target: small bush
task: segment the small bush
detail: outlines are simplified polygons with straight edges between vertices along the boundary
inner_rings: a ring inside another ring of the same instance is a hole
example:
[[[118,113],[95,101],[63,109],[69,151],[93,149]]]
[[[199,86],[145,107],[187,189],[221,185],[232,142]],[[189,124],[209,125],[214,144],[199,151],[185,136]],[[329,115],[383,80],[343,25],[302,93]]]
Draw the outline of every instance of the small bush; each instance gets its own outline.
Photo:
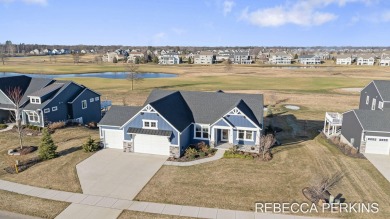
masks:
[[[5,124],[4,124],[0,124],[0,131],[1,129],[5,129],[9,126]]]
[[[89,123],[88,122],[88,127],[92,129],[96,129],[97,127],[97,123],[93,121]]]
[[[253,156],[246,154],[236,153],[231,150],[229,150],[224,153],[224,158],[233,158],[248,159],[254,159]]]
[[[185,152],[185,156],[189,158],[193,158],[192,159],[196,157],[197,153],[198,153],[196,149],[192,147],[188,147]]]
[[[66,123],[64,122],[55,122],[50,124],[49,124],[48,128],[52,130],[60,129],[65,127],[66,125]]]
[[[86,142],[82,145],[83,150],[86,152],[93,152],[99,150],[99,146],[98,142],[97,142],[93,139],[92,138],[90,135]]]
[[[50,133],[46,127],[43,131],[43,135],[41,140],[41,144],[39,145],[38,152],[39,156],[42,160],[46,160],[50,159],[55,158],[57,154],[56,153],[57,146],[55,145]]]

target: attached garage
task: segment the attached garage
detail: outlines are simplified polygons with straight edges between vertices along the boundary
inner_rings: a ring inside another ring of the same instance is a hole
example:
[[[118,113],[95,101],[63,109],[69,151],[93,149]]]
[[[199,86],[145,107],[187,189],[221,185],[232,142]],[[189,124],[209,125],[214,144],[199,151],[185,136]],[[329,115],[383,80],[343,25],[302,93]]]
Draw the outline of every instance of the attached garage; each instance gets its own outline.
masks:
[[[170,156],[170,143],[169,138],[172,134],[172,131],[158,130],[145,129],[135,128],[129,128],[128,133],[132,135],[133,140],[134,152],[139,153],[143,153],[159,155],[165,155]]]
[[[389,140],[388,138],[384,138],[368,136],[366,138],[366,144],[365,153],[376,154],[390,155],[390,147]]]
[[[112,148],[119,149],[123,149],[124,134],[123,130],[122,130],[103,129],[102,128],[102,133],[104,137],[104,144],[106,148]]]

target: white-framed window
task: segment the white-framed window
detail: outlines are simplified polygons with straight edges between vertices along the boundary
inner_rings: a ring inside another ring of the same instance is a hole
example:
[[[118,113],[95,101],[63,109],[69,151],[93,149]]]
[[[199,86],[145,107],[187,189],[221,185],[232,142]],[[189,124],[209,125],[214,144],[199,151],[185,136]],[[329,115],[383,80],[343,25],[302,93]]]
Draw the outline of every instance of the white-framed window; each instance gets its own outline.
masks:
[[[158,121],[156,120],[143,120],[143,128],[148,129],[157,129],[157,125]]]
[[[369,96],[367,96],[366,99],[366,105],[370,104],[369,103]]]
[[[44,111],[44,113],[49,113],[50,112],[50,108],[45,108]]]
[[[57,111],[58,109],[57,105],[56,107],[55,105],[53,108],[52,106],[52,111]]]
[[[388,139],[379,139],[379,141],[384,142],[388,142]]]
[[[27,111],[26,113],[28,117],[29,122],[39,122],[39,117],[38,113],[37,113],[33,111]]]
[[[371,110],[375,110],[376,106],[376,99],[374,98],[373,97]]]
[[[376,138],[367,138],[368,141],[376,141]]]
[[[378,106],[379,109],[383,109],[383,107],[384,103],[381,101],[379,101]]]
[[[238,130],[238,133],[237,140],[244,140],[253,141],[254,137],[254,131],[248,130]]]
[[[82,103],[82,109],[86,109],[87,107],[87,102],[88,101],[84,100],[80,103]]]
[[[94,98],[90,98],[90,102],[94,102]]]
[[[30,102],[36,104],[40,104],[41,103],[41,99],[37,97],[30,97]]]
[[[95,101],[99,101],[99,97],[95,97]]]
[[[209,129],[208,125],[205,125],[195,124],[195,128],[194,130],[195,134],[195,138],[200,139],[208,139],[209,137]]]

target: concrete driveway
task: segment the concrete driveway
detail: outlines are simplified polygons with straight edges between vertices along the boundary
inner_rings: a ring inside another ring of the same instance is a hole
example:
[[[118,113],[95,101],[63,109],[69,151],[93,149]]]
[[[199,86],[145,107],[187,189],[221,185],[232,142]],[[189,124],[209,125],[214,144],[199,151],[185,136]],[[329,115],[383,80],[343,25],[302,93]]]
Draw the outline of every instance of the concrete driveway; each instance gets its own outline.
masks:
[[[133,200],[134,198],[142,189],[160,168],[168,157],[164,156],[132,153],[126,153],[121,150],[115,149],[103,149],[79,164],[76,167],[81,186],[84,194],[95,195],[129,200]]]
[[[388,155],[369,154],[364,154],[364,155],[378,170],[390,183],[390,156]]]

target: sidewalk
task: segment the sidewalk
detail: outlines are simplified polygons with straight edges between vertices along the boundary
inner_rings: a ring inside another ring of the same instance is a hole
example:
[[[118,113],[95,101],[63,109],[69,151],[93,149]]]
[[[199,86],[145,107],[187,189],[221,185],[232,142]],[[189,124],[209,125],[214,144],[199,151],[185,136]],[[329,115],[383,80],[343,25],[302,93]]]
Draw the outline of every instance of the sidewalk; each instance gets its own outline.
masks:
[[[83,218],[92,218],[96,219],[100,218],[104,219],[111,218],[116,218],[122,210],[127,210],[143,212],[160,214],[192,217],[207,218],[241,219],[250,218],[254,219],[261,218],[286,218],[290,219],[299,218],[313,218],[311,217],[307,217],[291,215],[260,213],[256,213],[248,211],[240,211],[223,209],[176,205],[168,204],[135,201],[111,198],[107,197],[81,194],[41,188],[0,180],[0,190],[3,190],[17,193],[41,198],[73,203],[58,216],[58,218],[70,218],[76,215],[83,214]],[[87,209],[82,212],[78,211],[81,209]],[[102,213],[100,214],[96,214],[97,211]]]
[[[164,165],[175,166],[191,166],[196,165],[213,161],[218,160],[222,158],[225,152],[225,150],[223,149],[218,149],[213,157],[205,158],[197,160],[186,162],[185,162],[166,161],[164,164]]]
[[[5,132],[10,130],[14,127],[15,123],[7,123],[6,126],[7,124],[7,128],[0,130],[0,132]]]

